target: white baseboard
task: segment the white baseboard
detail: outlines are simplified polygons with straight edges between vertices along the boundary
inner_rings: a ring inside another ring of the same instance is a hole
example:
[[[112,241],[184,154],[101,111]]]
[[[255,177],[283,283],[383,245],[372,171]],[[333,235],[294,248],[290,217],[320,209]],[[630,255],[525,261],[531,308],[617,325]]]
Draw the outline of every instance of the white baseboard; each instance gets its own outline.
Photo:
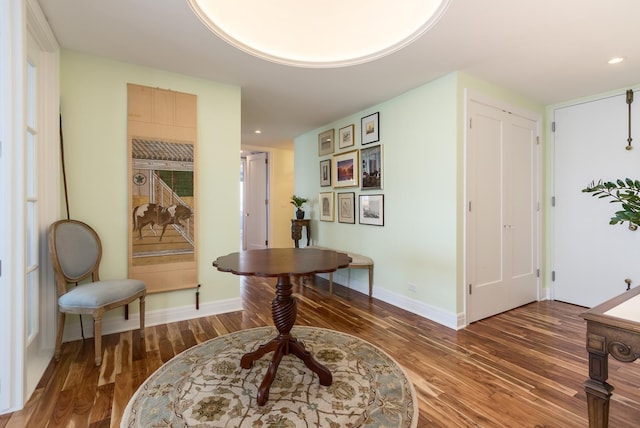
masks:
[[[458,330],[464,327],[464,315],[446,311],[442,309],[390,291],[382,288],[376,292],[374,286],[374,296],[377,298],[395,306],[413,313],[442,325],[451,329]]]
[[[442,309],[394,292],[373,286],[373,297],[457,331],[466,326],[465,314],[446,311]],[[242,302],[240,298],[234,298],[221,301],[202,303],[198,311],[191,305],[147,312],[145,319],[146,326],[152,326],[218,314],[242,310]],[[103,319],[103,335],[137,329],[139,328],[138,313],[132,313],[128,321],[119,316]],[[346,286],[351,289],[367,295],[369,290],[368,282],[362,281],[348,277],[347,273],[340,271],[334,273],[334,282]],[[62,342],[77,340],[82,338],[79,320],[76,316],[76,320],[66,324]],[[91,316],[83,316],[84,337],[93,337],[93,321]],[[328,280],[328,274],[320,274],[319,276]]]
[[[238,311],[242,310],[242,302],[240,298],[235,298],[212,302],[201,303],[199,311],[195,309],[195,305],[188,305],[174,308],[154,310],[145,314],[145,326],[152,326],[230,312]],[[129,319],[125,321],[124,316],[118,316],[103,318],[103,326],[102,324],[103,335],[137,329],[139,328],[139,316],[137,312],[130,314]],[[80,323],[79,318],[74,315],[67,315],[67,318],[76,319],[65,326],[63,338],[63,342],[78,340],[82,338]],[[82,318],[85,338],[93,337],[93,318],[89,315]],[[113,311],[125,311],[118,308]]]
[[[372,296],[385,302],[418,315],[425,318],[452,329],[458,330],[466,326],[466,322],[464,313],[458,314],[442,310],[442,309],[393,292],[382,288],[376,288],[374,283]],[[352,289],[362,293],[368,295],[369,289],[368,282],[360,281],[349,277],[345,270],[335,271],[333,277],[334,283],[338,283]],[[328,280],[329,274],[320,274],[319,276]]]

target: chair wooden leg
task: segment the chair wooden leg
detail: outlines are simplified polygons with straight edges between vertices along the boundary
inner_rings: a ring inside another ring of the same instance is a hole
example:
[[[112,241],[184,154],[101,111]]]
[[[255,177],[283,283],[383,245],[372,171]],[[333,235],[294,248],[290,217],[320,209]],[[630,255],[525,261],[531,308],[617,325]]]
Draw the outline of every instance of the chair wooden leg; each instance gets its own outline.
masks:
[[[140,337],[142,338],[144,337],[145,325],[145,297],[144,295],[140,297],[140,308],[139,310],[140,314]]]
[[[58,312],[57,330],[55,348],[54,357],[56,361],[60,361],[61,350],[61,346],[62,340],[65,321],[66,317],[64,312]]]
[[[94,314],[94,334],[95,356],[95,365],[100,367],[102,358],[102,339],[101,335],[102,325],[102,314]]]
[[[333,272],[330,272],[329,275],[330,287],[329,285],[330,294],[334,293],[333,292]]]
[[[369,275],[368,274],[369,280],[369,297],[372,297],[373,278],[373,267],[372,265],[368,267],[368,271]]]

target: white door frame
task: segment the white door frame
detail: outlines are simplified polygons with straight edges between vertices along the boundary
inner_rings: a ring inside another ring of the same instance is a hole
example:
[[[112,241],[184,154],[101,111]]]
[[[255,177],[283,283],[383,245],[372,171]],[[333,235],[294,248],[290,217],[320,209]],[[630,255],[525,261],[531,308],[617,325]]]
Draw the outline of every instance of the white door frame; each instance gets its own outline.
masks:
[[[9,0],[0,0],[0,70],[0,110],[0,208],[0,237],[0,294],[0,336],[8,339],[5,344],[9,352],[0,352],[0,414],[19,408],[22,394],[22,380],[16,373],[22,373],[23,323],[19,322],[23,317],[21,289],[14,284],[23,284],[23,278],[20,260],[15,256],[23,251],[22,241],[17,231],[22,222],[20,214],[22,210],[14,206],[18,184],[12,180],[18,175],[16,169],[18,152],[12,142],[17,141],[24,127],[24,115],[18,113],[22,111],[23,93],[23,40],[25,33],[23,24],[25,13],[24,4]]]
[[[0,333],[8,340],[6,344],[10,352],[0,353],[0,413],[15,411],[23,407],[36,385],[27,381],[27,363],[25,359],[26,340],[25,335],[25,260],[24,181],[22,175],[25,158],[26,119],[25,114],[26,63],[27,33],[32,36],[42,53],[39,63],[43,73],[41,97],[41,126],[43,147],[40,188],[39,192],[42,196],[42,207],[39,219],[40,264],[43,275],[40,279],[43,286],[41,296],[40,319],[44,347],[51,350],[45,350],[44,359],[51,358],[55,336],[56,302],[52,270],[47,255],[46,226],[58,217],[60,212],[59,133],[58,119],[59,109],[59,47],[36,0],[0,0],[0,76],[0,92],[6,94],[0,102],[0,184],[2,206],[10,208],[0,212],[0,258],[2,265],[0,281]],[[31,376],[39,378],[41,374],[35,373]]]

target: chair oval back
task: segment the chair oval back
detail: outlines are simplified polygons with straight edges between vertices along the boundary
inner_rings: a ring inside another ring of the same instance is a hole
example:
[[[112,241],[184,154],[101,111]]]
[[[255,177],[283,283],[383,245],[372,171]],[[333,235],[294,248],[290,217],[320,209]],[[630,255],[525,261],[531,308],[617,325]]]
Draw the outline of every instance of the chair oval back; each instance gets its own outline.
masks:
[[[97,274],[102,253],[101,242],[95,231],[85,223],[74,220],[62,220],[52,224],[49,243],[54,270],[59,270],[68,282],[78,282],[93,274],[97,275],[92,279],[98,281]]]

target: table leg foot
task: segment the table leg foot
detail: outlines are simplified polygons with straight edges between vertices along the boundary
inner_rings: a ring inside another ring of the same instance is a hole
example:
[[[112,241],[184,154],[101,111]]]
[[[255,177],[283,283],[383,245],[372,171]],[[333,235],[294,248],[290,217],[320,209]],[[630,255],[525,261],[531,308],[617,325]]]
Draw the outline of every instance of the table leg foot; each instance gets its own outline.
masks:
[[[614,388],[607,383],[590,379],[585,382],[584,387],[587,397],[588,406],[589,426],[591,428],[608,428],[609,410],[609,404],[611,395]]]
[[[310,352],[305,349],[302,343],[293,338],[289,342],[289,352],[295,355],[302,360],[307,367],[318,375],[320,384],[324,386],[330,386],[332,383],[332,374],[325,366],[321,364],[312,356]]]
[[[242,356],[241,361],[241,367],[245,369],[252,368],[253,362],[261,358],[268,353],[276,350],[280,346],[280,341],[278,337],[277,337],[262,345],[257,349]]]
[[[262,406],[268,401],[269,393],[270,388],[275,378],[276,372],[284,354],[285,347],[285,343],[280,343],[275,351],[264,378],[258,390],[257,399],[258,405]]]

